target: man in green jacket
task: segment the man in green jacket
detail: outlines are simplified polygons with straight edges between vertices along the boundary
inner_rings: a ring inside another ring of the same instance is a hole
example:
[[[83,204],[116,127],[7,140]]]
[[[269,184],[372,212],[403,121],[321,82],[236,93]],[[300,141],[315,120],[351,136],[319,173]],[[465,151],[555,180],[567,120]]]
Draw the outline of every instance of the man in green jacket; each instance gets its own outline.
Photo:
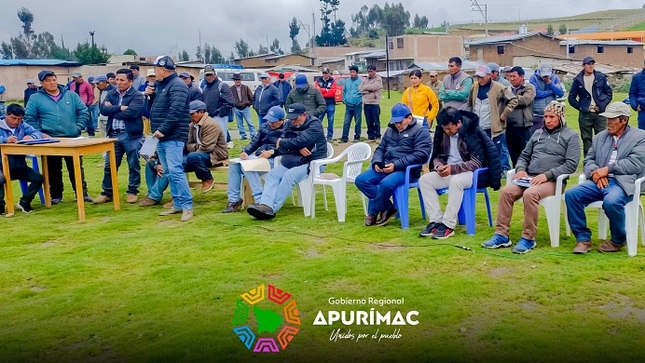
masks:
[[[315,118],[319,118],[325,112],[326,104],[325,99],[324,99],[320,90],[315,87],[310,87],[305,74],[298,74],[295,78],[295,86],[289,93],[285,102],[285,109],[289,109],[290,106],[295,103],[301,103],[305,105],[307,114],[314,116]]]
[[[36,94],[32,95],[25,111],[24,121],[42,133],[46,137],[79,137],[89,120],[89,113],[86,106],[78,95],[59,85],[55,73],[50,70],[44,70],[38,73],[38,78],[42,86]],[[73,157],[47,156],[48,174],[50,186],[51,204],[61,203],[64,189],[62,177],[62,162],[64,158],[72,188],[76,191]],[[81,173],[83,196],[85,201],[92,202],[92,198],[88,194],[81,157]]]

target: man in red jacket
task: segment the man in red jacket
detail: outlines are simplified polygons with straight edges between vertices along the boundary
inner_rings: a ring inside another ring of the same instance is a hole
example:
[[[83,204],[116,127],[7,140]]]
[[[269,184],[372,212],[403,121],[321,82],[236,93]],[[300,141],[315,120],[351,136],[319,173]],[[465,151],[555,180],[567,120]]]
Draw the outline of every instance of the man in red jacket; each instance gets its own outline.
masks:
[[[327,141],[331,141],[333,137],[333,131],[335,108],[335,97],[337,89],[337,85],[335,81],[331,76],[328,68],[322,68],[322,76],[317,79],[315,83],[316,87],[320,90],[326,103],[325,112],[321,115],[320,120],[322,122],[326,114],[328,119],[327,136]]]
[[[76,72],[72,74],[73,82],[69,85],[70,90],[78,94],[83,102],[89,109],[92,104],[94,100],[94,91],[90,83],[84,80],[80,72]],[[95,132],[92,121],[90,116],[90,119],[86,126],[88,136],[94,136]]]

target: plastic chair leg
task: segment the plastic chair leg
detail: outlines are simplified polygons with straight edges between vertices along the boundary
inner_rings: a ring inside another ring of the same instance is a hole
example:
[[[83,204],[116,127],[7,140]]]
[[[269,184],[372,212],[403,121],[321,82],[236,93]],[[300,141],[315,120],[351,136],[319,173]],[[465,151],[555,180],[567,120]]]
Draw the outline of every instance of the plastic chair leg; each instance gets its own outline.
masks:
[[[462,204],[464,211],[467,233],[469,235],[474,235],[475,233],[475,198],[476,194],[473,188],[464,190],[464,196],[462,200]],[[472,194],[475,193],[475,195]]]
[[[418,196],[420,204],[420,207],[423,219],[426,220],[426,214],[425,207],[422,195],[420,188],[417,188]]]
[[[487,211],[489,224],[489,227],[492,227],[492,216],[490,202],[489,194],[487,189],[484,189],[483,194],[484,194]]]
[[[602,208],[598,208],[598,235],[599,239],[604,240],[608,239],[607,238],[608,228],[609,221]]]
[[[543,204],[545,211],[549,232],[550,237],[551,247],[559,247],[560,233],[560,203],[549,200]]]
[[[640,212],[636,201],[632,201],[626,205],[625,210],[625,222],[627,251],[629,256],[633,258],[636,254],[637,250],[638,225]]]
[[[395,196],[395,205],[397,209],[401,224],[401,229],[408,229],[409,225],[409,189],[404,187],[397,187],[394,192]]]
[[[345,222],[346,206],[346,183],[340,183],[332,185],[332,189],[334,193],[335,202],[336,202],[337,217],[339,222]],[[312,218],[313,216],[313,208],[312,210]]]

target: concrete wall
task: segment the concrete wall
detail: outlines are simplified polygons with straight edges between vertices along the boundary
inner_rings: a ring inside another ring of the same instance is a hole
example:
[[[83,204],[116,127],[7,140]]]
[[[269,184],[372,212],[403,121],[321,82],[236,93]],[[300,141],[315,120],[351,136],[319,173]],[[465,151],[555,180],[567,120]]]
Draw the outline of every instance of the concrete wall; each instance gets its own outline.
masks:
[[[294,54],[289,55],[278,58],[270,59],[265,60],[264,66],[269,67],[269,68],[277,65],[284,64],[299,65],[304,67],[308,67],[314,64],[313,59],[300,55]]]
[[[513,61],[514,57],[534,56],[556,57],[561,55],[559,40],[552,39],[541,36],[534,36],[518,40],[516,40],[509,44],[473,45],[469,45],[469,58],[473,61],[479,61],[494,62],[502,66],[514,66]],[[498,54],[498,47],[503,47],[503,54]]]
[[[598,45],[593,45],[575,45],[575,54],[570,54],[570,58],[575,59],[582,59],[587,56],[591,56],[595,59],[597,63],[602,63],[639,68],[643,67],[643,61],[645,57],[645,52],[642,46],[629,46],[632,50],[632,53],[627,53],[628,46],[620,45],[599,45],[604,47],[604,53],[598,53]],[[561,51],[566,57],[566,46],[561,46]]]
[[[414,59],[415,61],[440,62],[447,62],[449,58],[455,56],[464,57],[463,40],[462,36],[428,35],[414,35],[410,34],[394,37],[388,39],[389,55],[391,59]]]

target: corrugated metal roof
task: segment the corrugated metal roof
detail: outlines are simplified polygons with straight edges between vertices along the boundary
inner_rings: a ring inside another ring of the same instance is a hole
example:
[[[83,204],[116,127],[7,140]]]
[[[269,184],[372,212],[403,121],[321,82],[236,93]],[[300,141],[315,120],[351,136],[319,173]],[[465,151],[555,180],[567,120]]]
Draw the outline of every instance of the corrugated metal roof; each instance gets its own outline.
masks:
[[[65,66],[70,67],[81,66],[82,63],[74,61],[70,61],[55,59],[0,59],[0,66],[25,66],[23,65],[32,66]]]
[[[529,32],[525,34],[516,34],[504,36],[498,36],[490,37],[482,39],[475,40],[465,43],[471,45],[484,45],[502,43],[507,43],[512,41],[519,40],[529,37],[541,34],[540,32],[533,31],[535,32]]]
[[[638,42],[631,40],[569,40],[567,41],[560,41],[559,43],[561,46],[566,45],[597,45],[618,46],[643,46],[643,43]]]
[[[372,51],[366,54],[364,54],[363,53],[362,58],[385,58],[386,56],[386,51],[383,49],[380,50]]]
[[[284,53],[286,54],[278,55],[267,56],[265,59],[266,60],[277,59],[293,55],[299,55],[307,58],[312,59],[312,57],[302,54]]]

